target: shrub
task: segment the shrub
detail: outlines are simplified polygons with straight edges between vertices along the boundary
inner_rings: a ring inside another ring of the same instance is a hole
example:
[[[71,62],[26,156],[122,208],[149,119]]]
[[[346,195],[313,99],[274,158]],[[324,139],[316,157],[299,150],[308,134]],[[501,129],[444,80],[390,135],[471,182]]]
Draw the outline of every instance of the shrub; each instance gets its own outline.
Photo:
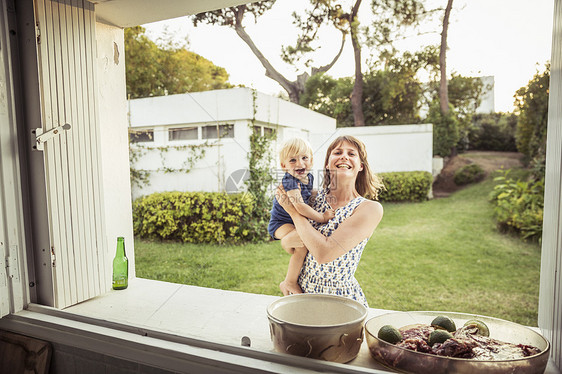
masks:
[[[518,109],[519,113],[515,136],[518,150],[526,156],[525,160],[529,161],[538,156],[542,156],[546,154],[546,142],[548,115],[549,87],[550,77],[550,64],[547,62],[544,73],[537,71],[533,78],[529,81],[528,85],[517,90],[515,96],[515,103]]]
[[[135,235],[148,239],[163,239],[196,243],[235,243],[257,239],[258,234],[252,228],[250,221],[253,214],[255,204],[251,194],[234,194],[199,192],[163,192],[141,197],[133,202],[133,227]]]
[[[468,135],[469,141],[469,149],[478,150],[516,152],[517,150],[515,139],[515,130],[517,123],[517,116],[512,113],[508,114],[504,113],[491,113],[489,114],[478,114],[473,117],[473,125]]]
[[[543,214],[544,204],[544,179],[524,181],[508,178],[509,170],[502,175],[493,179],[499,183],[494,188],[490,196],[491,201],[495,204],[494,214],[498,227],[501,231],[512,231],[517,233],[524,239],[540,240],[542,233]]]
[[[464,185],[477,182],[483,180],[486,175],[485,171],[477,164],[472,164],[466,165],[457,170],[454,175],[454,183],[458,185]]]
[[[428,196],[433,180],[432,174],[428,172],[418,171],[412,172],[400,172],[380,173],[379,175],[382,179],[386,189],[380,192],[379,201],[392,201],[396,202],[401,201],[422,201],[427,200]]]
[[[438,155],[444,157],[450,156],[449,155],[460,139],[459,128],[459,122],[453,107],[449,105],[450,109],[448,115],[443,115],[440,110],[439,103],[435,102],[430,105],[428,116],[426,121],[433,124],[433,155]]]

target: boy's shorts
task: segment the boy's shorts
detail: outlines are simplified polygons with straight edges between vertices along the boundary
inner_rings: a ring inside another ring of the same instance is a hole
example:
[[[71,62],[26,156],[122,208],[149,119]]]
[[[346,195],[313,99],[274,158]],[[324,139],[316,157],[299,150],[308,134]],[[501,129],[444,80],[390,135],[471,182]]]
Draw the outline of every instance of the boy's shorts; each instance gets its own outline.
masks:
[[[280,240],[274,236],[275,232],[279,227],[280,227],[285,224],[294,224],[292,220],[288,221],[284,220],[281,220],[271,219],[268,225],[268,231],[271,237],[275,240]]]

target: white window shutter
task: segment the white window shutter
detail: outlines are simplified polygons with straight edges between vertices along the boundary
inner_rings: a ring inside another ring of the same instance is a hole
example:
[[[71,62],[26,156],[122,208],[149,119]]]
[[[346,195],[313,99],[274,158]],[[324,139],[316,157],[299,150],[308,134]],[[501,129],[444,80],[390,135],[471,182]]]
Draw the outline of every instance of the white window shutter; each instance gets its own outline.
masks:
[[[61,308],[75,304],[106,292],[111,284],[110,274],[105,257],[106,247],[103,217],[103,199],[97,100],[95,53],[95,20],[94,5],[87,1],[77,0],[56,1],[38,0],[35,8],[39,34],[38,55],[40,89],[42,112],[42,133],[70,123],[70,130],[59,129],[58,133],[44,143],[44,158],[50,243],[53,265],[54,307]]]

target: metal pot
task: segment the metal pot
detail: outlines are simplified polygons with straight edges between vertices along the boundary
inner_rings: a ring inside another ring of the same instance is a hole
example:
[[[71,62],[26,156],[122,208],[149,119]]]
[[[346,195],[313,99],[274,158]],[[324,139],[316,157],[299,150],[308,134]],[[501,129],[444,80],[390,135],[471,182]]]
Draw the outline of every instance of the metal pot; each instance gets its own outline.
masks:
[[[289,354],[342,363],[348,362],[357,356],[363,340],[363,327],[367,314],[367,309],[359,302],[340,296],[317,294],[297,294],[283,297],[270,304],[267,309],[272,342],[276,351]]]
[[[365,324],[367,343],[374,359],[385,365],[401,372],[425,374],[456,373],[471,373],[502,374],[506,373],[521,374],[539,374],[545,371],[549,356],[550,344],[543,336],[531,329],[515,323],[495,318],[469,314],[445,312],[392,312],[371,319]],[[418,352],[399,347],[381,340],[377,337],[380,327],[389,324],[398,328],[419,323],[429,325],[436,315],[446,315],[453,319],[457,327],[463,326],[466,321],[473,319],[478,319],[484,322],[489,328],[491,338],[510,343],[532,345],[542,350],[539,354],[518,359],[489,361],[446,357]]]

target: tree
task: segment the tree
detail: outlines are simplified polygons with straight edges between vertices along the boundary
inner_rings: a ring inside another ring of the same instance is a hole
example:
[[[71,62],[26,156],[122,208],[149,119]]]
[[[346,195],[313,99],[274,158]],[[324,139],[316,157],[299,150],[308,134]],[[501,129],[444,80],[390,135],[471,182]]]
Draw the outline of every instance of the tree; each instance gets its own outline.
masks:
[[[440,50],[439,60],[440,72],[440,87],[439,91],[440,107],[441,112],[445,117],[449,110],[449,106],[447,78],[446,61],[447,39],[448,29],[449,23],[449,19],[452,7],[453,0],[448,0],[443,19],[442,24],[442,28]]]
[[[455,112],[457,120],[459,135],[459,142],[453,146],[457,149],[466,150],[468,147],[468,135],[472,126],[472,119],[481,102],[482,96],[491,87],[485,87],[481,79],[476,77],[465,77],[452,72],[451,78],[447,82],[447,101],[451,106],[455,108]]]
[[[452,132],[451,136],[447,135],[444,139],[437,141],[441,144],[438,151],[434,150],[434,154],[445,157],[455,153],[458,147],[465,149],[469,147],[468,140],[473,124],[472,118],[481,102],[482,95],[490,88],[485,87],[481,79],[477,77],[466,77],[456,73],[452,73],[451,78],[447,80],[448,93],[447,97],[448,109],[444,115],[442,111],[440,97],[441,89],[440,91],[441,82],[435,82],[431,83],[429,88],[430,108],[433,106],[434,113],[430,113],[426,120],[434,125],[434,133],[442,133],[437,127],[442,125]],[[455,121],[448,124],[446,118],[451,118],[454,117]],[[450,149],[445,151],[445,142],[447,142]],[[455,111],[449,113],[452,107]]]
[[[159,46],[148,38],[143,27],[139,26],[125,29],[125,43],[126,77],[127,94],[132,98],[144,97],[193,92],[233,87],[228,82],[228,74],[224,68],[216,66],[208,60],[195,53],[188,51],[185,44],[173,44],[170,37],[164,46]]]
[[[415,53],[405,52],[402,56],[389,59],[383,67],[373,66],[364,76],[364,95],[362,105],[365,118],[367,123],[373,125],[390,125],[420,122],[419,111],[422,95],[422,85],[416,77],[417,71],[434,63],[435,55],[431,48]],[[355,123],[350,98],[354,83],[354,77],[335,79],[324,74],[311,77],[307,82],[305,92],[301,97],[300,104],[311,109],[336,118],[338,126],[354,126]]]
[[[317,74],[309,78],[306,83],[305,90],[300,99],[300,105],[315,111],[329,116],[336,119],[337,127],[346,127],[354,125],[354,121],[351,106],[350,97],[353,87],[353,77],[348,77],[336,79],[326,74]]]
[[[537,71],[533,78],[529,81],[528,85],[517,90],[514,96],[517,110],[518,118],[516,130],[516,141],[518,150],[526,156],[527,161],[531,161],[534,167],[543,169],[546,156],[546,142],[548,111],[549,82],[550,78],[550,63],[546,63],[544,72]]]
[[[334,64],[341,54],[345,40],[345,32],[343,26],[341,46],[332,61],[326,65],[311,69],[311,74],[305,73],[300,74],[295,81],[291,81],[280,73],[261,52],[243,26],[244,17],[249,14],[256,20],[274,5],[275,0],[266,0],[197,14],[192,18],[195,26],[203,22],[208,24],[231,27],[235,29],[238,35],[247,45],[265,69],[265,75],[279,83],[288,94],[291,102],[298,103],[300,96],[304,90],[305,81],[312,75],[328,71]],[[326,7],[326,1],[317,1],[315,6],[306,14],[310,15],[305,22],[295,14],[295,22],[303,31],[294,47],[285,47],[282,52],[284,60],[288,62],[302,58],[303,54],[312,50],[310,44],[315,38],[308,33],[315,29],[325,22],[331,22],[340,23],[338,12],[333,12],[330,7]],[[308,67],[311,61],[307,62]]]
[[[371,10],[374,16],[373,20],[369,26],[365,28],[366,42],[365,44],[374,50],[378,51],[378,62],[387,65],[396,59],[398,51],[395,46],[396,42],[405,38],[405,35],[412,29],[416,29],[420,24],[421,20],[425,19],[430,13],[425,10],[423,2],[416,0],[372,0],[371,5]],[[356,72],[360,66],[356,63]]]
[[[455,144],[457,144],[459,140],[458,120],[454,109],[450,103],[449,105],[449,109],[446,114],[442,114],[440,102],[434,101],[430,106],[427,121],[433,124],[433,154],[445,157],[450,156]]]

